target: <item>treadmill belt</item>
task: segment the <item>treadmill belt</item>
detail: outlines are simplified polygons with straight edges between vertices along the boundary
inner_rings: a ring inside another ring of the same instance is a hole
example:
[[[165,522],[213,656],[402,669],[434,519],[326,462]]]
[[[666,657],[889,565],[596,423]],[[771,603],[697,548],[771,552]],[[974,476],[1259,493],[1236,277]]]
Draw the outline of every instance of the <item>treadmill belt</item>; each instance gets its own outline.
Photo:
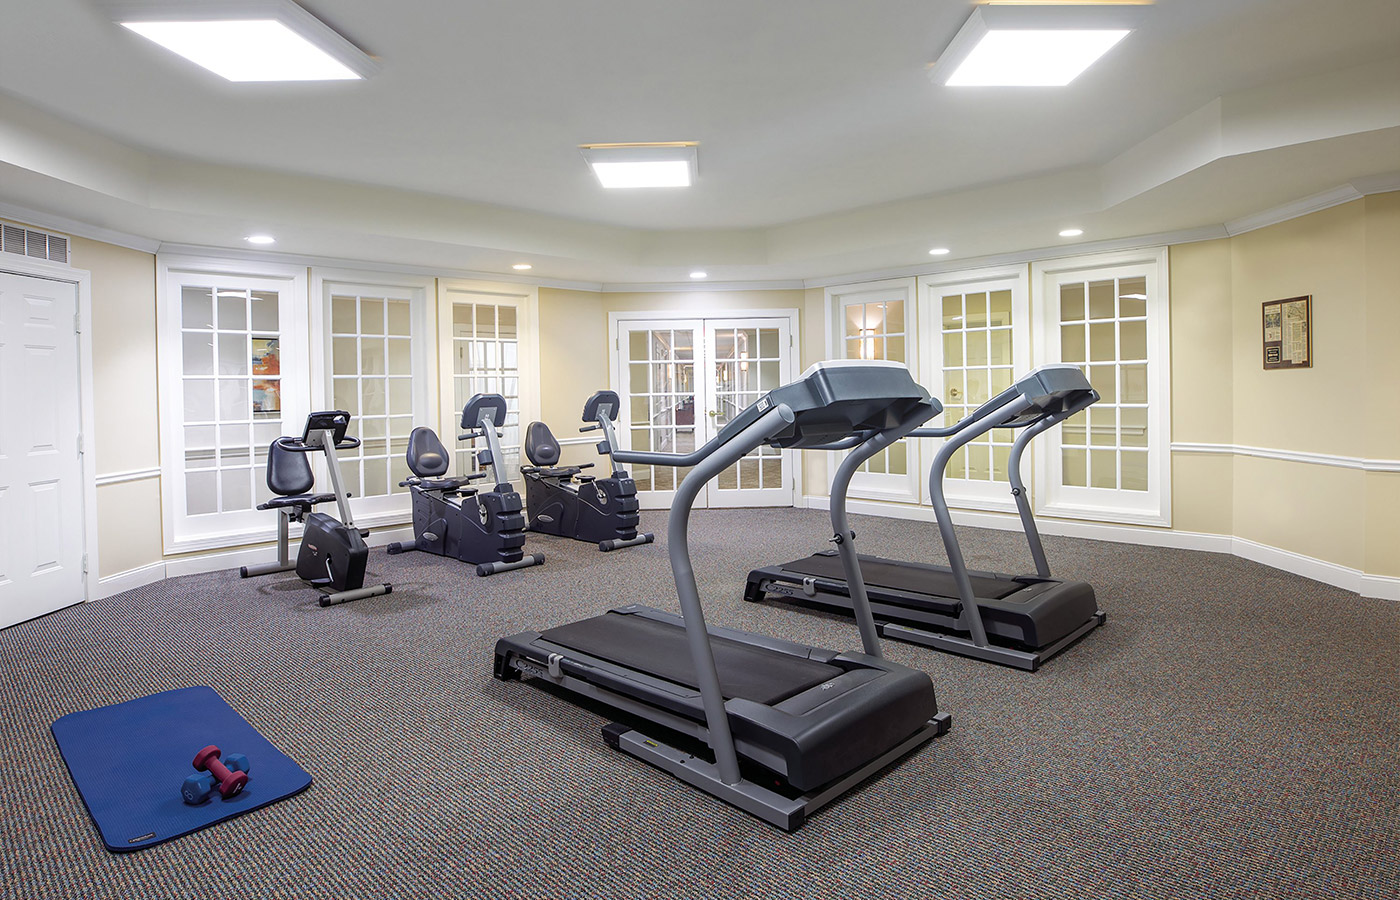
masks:
[[[638,615],[611,612],[543,631],[543,639],[662,679],[699,689],[684,627]],[[710,639],[724,699],[742,698],[768,706],[843,674],[841,668],[713,635]]]
[[[956,599],[960,596],[951,571],[925,568],[863,555],[859,556],[861,571],[868,587],[883,587],[913,593]],[[785,563],[780,568],[793,573],[845,582],[845,572],[838,555],[817,554],[806,558]],[[1019,582],[969,575],[974,596],[983,599],[1001,599],[1024,588],[1025,584]]]

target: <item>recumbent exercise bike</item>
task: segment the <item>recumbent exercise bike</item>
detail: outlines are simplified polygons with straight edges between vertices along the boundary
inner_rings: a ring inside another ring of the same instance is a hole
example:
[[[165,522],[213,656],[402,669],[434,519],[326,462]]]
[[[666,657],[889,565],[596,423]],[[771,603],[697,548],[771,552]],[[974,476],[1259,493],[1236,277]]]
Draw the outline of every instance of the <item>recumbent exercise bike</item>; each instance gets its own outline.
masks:
[[[502,457],[496,426],[506,421],[506,400],[499,394],[476,394],[463,407],[461,427],[467,430],[457,440],[486,439],[486,448],[475,452],[480,471],[463,476],[444,477],[450,466],[450,455],[432,428],[418,427],[411,432],[405,459],[414,476],[399,484],[411,488],[415,540],[411,543],[391,543],[386,547],[390,554],[419,550],[475,564],[479,577],[544,563],[543,554],[524,555],[525,523],[520,495],[501,476],[500,462]],[[491,475],[494,485],[491,490],[479,490],[466,485]]]
[[[556,467],[561,455],[560,445],[544,422],[532,422],[527,430],[524,449],[531,465],[520,469],[525,480],[530,530],[597,544],[600,550],[606,551],[653,542],[654,534],[638,534],[639,506],[634,479],[613,458],[615,438],[611,423],[617,418],[620,401],[615,391],[598,391],[585,403],[583,421],[593,423],[580,428],[581,432],[601,430],[604,438],[597,446],[598,453],[607,456],[612,468],[611,476],[603,478],[580,474],[583,469],[593,467],[593,462],[578,466]]]

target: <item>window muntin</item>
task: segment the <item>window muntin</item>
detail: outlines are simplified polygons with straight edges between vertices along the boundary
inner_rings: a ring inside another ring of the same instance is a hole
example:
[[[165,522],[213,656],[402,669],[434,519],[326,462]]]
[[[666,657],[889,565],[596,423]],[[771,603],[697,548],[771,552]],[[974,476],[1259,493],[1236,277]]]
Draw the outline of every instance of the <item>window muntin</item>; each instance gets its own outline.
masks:
[[[629,409],[627,424],[630,449],[687,454],[696,448],[697,407],[695,359],[698,328],[678,327],[637,328],[628,331],[626,344]],[[674,491],[689,470],[666,466],[635,465],[630,470],[639,491]]]
[[[906,301],[901,297],[897,299],[881,298],[862,301],[858,299],[844,304],[842,317],[845,359],[892,360],[907,364],[906,340],[907,334]],[[886,475],[907,475],[909,471],[905,442],[900,441],[874,455],[861,466],[859,472]]]
[[[715,428],[720,430],[736,415],[757,401],[763,394],[782,385],[782,331],[776,327],[757,327],[735,328],[718,326],[713,329],[713,403],[716,413]],[[783,452],[777,448],[762,445],[717,475],[716,484],[718,491],[728,491],[783,488],[784,468]]]
[[[267,449],[275,438],[290,431],[298,434],[310,402],[306,335],[307,313],[306,268],[169,254],[157,255],[158,367],[160,417],[162,540],[165,553],[177,553],[233,546],[269,539],[275,531],[275,518],[255,507],[271,496],[266,486]]]
[[[518,480],[522,445],[520,421],[521,393],[519,312],[514,304],[456,301],[452,307],[454,409],[458,414],[472,396],[478,393],[498,393],[506,399],[507,418],[499,427],[503,460],[498,464],[501,476],[511,482]],[[457,448],[457,473],[476,471],[475,450],[469,442],[455,443],[456,433],[444,437],[444,443]],[[460,417],[453,422],[454,429],[460,427]]]
[[[1101,397],[1099,403],[1062,423],[1062,468],[1064,485],[1144,492],[1148,490],[1148,452],[1150,433],[1148,410],[1148,326],[1145,276],[1130,276],[1060,284],[1060,340],[1062,361],[1080,365]]]
[[[1037,480],[1045,489],[1037,495],[1037,513],[1085,519],[1162,526],[1171,525],[1169,279],[1166,248],[1095,255],[1035,264],[1033,279],[1038,288],[1036,339],[1040,360],[1080,365],[1102,400],[1038,438]]]
[[[995,290],[969,290],[965,292],[943,292],[939,299],[939,334],[941,339],[944,413],[941,421],[950,424],[960,420],[1015,381],[1012,289],[1004,288]],[[994,429],[959,449],[949,461],[947,478],[987,482],[1007,482],[1007,465],[1015,435],[1003,429]]]
[[[281,340],[278,293],[227,283],[215,285],[183,285],[180,290],[180,339],[183,447],[184,515],[192,517],[251,510],[271,496],[265,482],[268,445],[282,433]]]
[[[408,437],[414,426],[415,398],[413,371],[413,310],[410,298],[386,296],[386,292],[361,293],[334,289],[330,295],[331,400],[334,407],[352,414],[352,433],[362,441],[359,449],[339,451],[338,455],[347,490],[356,498],[365,499],[409,492],[398,484],[410,475],[406,460]]]

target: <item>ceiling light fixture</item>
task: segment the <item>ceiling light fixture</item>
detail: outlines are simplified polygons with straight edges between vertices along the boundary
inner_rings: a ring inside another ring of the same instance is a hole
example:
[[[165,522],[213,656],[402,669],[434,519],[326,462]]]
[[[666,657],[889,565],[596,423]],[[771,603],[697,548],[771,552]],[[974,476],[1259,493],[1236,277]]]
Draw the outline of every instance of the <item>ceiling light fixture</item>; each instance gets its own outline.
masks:
[[[532,265],[527,263],[516,263],[518,264],[513,264],[512,268],[516,270],[523,271],[532,269]]]
[[[671,142],[666,143],[633,143],[580,145],[579,149],[601,184],[605,188],[689,187],[698,176],[698,142]]]
[[[99,0],[111,17],[124,27],[233,82],[352,80],[365,78],[378,71],[378,63],[292,0],[185,0]]]
[[[704,279],[708,277],[708,272],[701,270],[697,270],[690,272],[690,277],[693,279]]]
[[[945,247],[939,247],[928,250],[929,254],[936,256],[946,255],[950,253],[950,249]]]
[[[1074,228],[1061,230],[1058,236],[1067,238],[1080,236],[1084,233],[1082,229]]]
[[[1088,5],[995,5],[979,5],[929,70],[929,77],[937,84],[955,86],[1066,86],[1141,23],[1145,7],[1141,5],[1096,4]]]
[[[264,234],[254,234],[245,237],[245,241],[252,244],[259,245],[269,245],[275,243],[275,239],[273,236]]]

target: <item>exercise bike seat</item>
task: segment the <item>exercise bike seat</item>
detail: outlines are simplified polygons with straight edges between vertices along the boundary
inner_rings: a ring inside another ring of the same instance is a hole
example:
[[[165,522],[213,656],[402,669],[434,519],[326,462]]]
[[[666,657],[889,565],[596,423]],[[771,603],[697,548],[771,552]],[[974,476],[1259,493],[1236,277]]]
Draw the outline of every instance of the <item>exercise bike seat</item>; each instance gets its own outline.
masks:
[[[277,509],[295,506],[302,507],[304,511],[309,511],[313,505],[337,499],[333,493],[323,493],[321,494],[306,494],[273,498],[258,505],[255,509],[262,510]]]
[[[425,490],[438,491],[456,491],[473,481],[485,476],[483,472],[459,477],[443,477],[451,464],[449,453],[433,430],[426,427],[416,427],[410,433],[406,453],[406,462],[416,478],[405,482],[402,486],[413,485]]]
[[[577,466],[553,467],[560,460],[561,450],[558,441],[544,422],[538,421],[531,423],[527,428],[524,448],[527,458],[535,467],[535,473],[542,477],[566,479],[578,474],[582,468]]]

